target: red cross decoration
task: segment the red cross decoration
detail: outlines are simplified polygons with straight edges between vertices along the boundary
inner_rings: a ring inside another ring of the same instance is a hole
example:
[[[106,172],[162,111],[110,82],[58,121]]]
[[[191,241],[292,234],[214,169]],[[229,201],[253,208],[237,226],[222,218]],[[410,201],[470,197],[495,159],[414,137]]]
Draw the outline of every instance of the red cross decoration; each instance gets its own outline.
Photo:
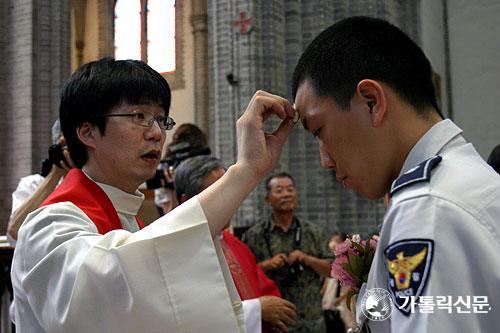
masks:
[[[237,20],[233,21],[233,26],[236,28],[240,27],[238,31],[237,29],[237,33],[242,34],[248,34],[251,30],[253,26],[253,20],[248,13],[249,12],[240,12],[239,15],[239,21]],[[247,13],[249,17],[247,19]]]

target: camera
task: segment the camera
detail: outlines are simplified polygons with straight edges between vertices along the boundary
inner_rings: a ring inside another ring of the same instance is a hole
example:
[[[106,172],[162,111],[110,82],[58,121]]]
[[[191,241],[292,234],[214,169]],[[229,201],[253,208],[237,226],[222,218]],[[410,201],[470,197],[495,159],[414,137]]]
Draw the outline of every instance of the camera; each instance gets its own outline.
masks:
[[[147,188],[150,189],[156,189],[162,187],[169,188],[173,190],[173,184],[168,182],[165,176],[164,172],[164,168],[157,170],[156,171],[155,176],[152,178],[146,181]]]
[[[281,281],[289,281],[295,278],[300,272],[304,271],[304,267],[301,263],[296,263],[292,265],[286,264],[278,270],[277,270],[275,274],[276,280]]]
[[[64,168],[63,167],[60,162],[64,160],[64,163],[68,164],[64,156],[63,151],[61,144],[52,144],[48,149],[48,159],[44,160],[42,164],[42,169],[41,176],[46,177],[52,168],[52,165],[55,165],[60,168]]]
[[[169,188],[173,189],[173,184],[168,182],[166,178],[164,173],[164,169],[170,170],[174,170],[182,161],[188,158],[200,155],[208,155],[211,153],[210,148],[206,147],[200,148],[194,148],[190,142],[183,142],[176,144],[169,147],[170,155],[161,161],[162,165],[162,168],[156,171],[156,173],[154,177],[146,181],[147,189],[156,189],[162,187]]]

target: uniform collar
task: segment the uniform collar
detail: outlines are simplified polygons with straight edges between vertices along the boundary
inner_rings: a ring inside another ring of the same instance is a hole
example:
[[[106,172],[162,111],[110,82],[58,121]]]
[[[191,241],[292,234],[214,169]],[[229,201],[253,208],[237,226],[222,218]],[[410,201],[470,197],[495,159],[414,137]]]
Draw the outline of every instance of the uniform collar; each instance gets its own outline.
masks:
[[[106,194],[109,198],[117,212],[117,213],[129,215],[136,216],[142,204],[145,197],[143,193],[137,190],[132,194],[128,193],[117,188],[106,184],[94,181],[89,175],[85,173],[87,177],[95,182]]]
[[[451,142],[456,143],[463,143],[467,142],[461,136],[462,130],[449,119],[445,119],[437,123],[428,130],[419,140],[411,150],[404,163],[399,175],[400,176],[412,168],[424,161],[440,153],[446,145]]]

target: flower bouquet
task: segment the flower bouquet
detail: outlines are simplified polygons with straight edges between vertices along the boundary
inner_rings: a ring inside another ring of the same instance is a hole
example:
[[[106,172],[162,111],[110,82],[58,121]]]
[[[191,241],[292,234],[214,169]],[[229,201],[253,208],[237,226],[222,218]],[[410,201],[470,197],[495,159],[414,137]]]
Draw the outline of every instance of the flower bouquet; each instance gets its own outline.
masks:
[[[374,256],[377,244],[376,240],[372,238],[361,241],[359,234],[355,234],[350,240],[349,238],[335,248],[334,253],[336,258],[332,264],[331,277],[339,280],[341,285],[344,287],[350,287],[351,289],[346,296],[346,304],[349,310],[352,296],[358,294],[361,286],[364,283],[368,281],[368,275]]]

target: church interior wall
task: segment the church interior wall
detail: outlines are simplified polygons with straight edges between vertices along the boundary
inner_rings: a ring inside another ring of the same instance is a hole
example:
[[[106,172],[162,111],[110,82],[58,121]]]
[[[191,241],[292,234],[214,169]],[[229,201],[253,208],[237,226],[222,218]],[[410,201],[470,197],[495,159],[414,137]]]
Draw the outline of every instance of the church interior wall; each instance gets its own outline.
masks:
[[[449,30],[452,82],[453,110],[454,119],[464,131],[466,139],[473,143],[481,155],[486,159],[493,148],[500,143],[500,110],[497,99],[500,80],[500,27],[499,23],[500,9],[500,2],[488,0],[471,1],[461,0],[448,1],[449,7]]]
[[[195,123],[195,110],[194,87],[194,82],[196,79],[194,75],[194,63],[193,52],[194,46],[192,30],[190,21],[191,11],[192,13],[191,1],[183,1],[183,8],[182,13],[183,17],[182,21],[183,27],[182,31],[183,35],[184,49],[181,55],[184,61],[183,71],[184,81],[184,87],[182,88],[172,90],[172,104],[170,110],[170,116],[175,120],[178,125],[185,123]],[[171,141],[173,132],[167,132],[167,142]]]
[[[98,0],[86,0],[85,12],[84,41],[83,63],[85,63],[99,59],[99,35],[98,13],[99,11]],[[77,64],[73,70],[73,71],[77,69],[81,64]]]
[[[1,184],[0,193],[2,197],[0,212],[0,229],[6,230],[11,208],[11,195],[17,186],[19,179],[35,172],[40,172],[42,160],[46,157],[48,147],[51,141],[50,129],[57,116],[60,92],[63,82],[67,79],[70,69],[70,14],[70,4],[65,0],[15,1],[3,1],[2,8],[5,20],[2,20],[2,37],[5,47],[2,52],[3,72],[0,79],[5,100],[1,105],[0,120],[4,125],[2,133],[2,167],[0,171]]]
[[[444,26],[446,23],[444,20],[444,10],[442,1],[426,0],[422,0],[420,9],[421,45],[424,52],[431,62],[434,72],[438,75],[440,86],[437,87],[440,100],[441,111],[445,117],[449,115],[448,94],[446,94],[447,88],[447,69],[446,65],[447,59],[445,49],[445,31]]]

